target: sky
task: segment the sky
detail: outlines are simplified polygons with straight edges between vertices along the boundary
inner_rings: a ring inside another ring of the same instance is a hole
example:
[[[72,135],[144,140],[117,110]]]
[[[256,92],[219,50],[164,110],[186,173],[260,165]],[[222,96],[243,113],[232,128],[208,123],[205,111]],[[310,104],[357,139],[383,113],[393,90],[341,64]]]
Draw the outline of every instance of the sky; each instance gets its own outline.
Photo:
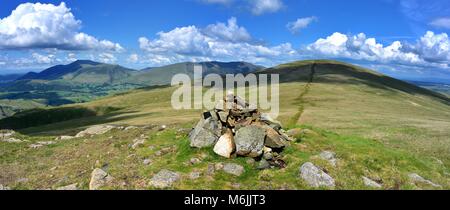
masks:
[[[361,65],[398,78],[424,80],[450,80],[450,42],[448,36],[450,29],[450,0],[343,0],[339,1],[321,0],[129,0],[89,0],[40,1],[0,0],[0,74],[22,73],[29,71],[39,71],[56,64],[66,64],[79,59],[87,59],[139,69],[187,61],[245,61],[269,67],[296,60],[311,59],[334,59]]]

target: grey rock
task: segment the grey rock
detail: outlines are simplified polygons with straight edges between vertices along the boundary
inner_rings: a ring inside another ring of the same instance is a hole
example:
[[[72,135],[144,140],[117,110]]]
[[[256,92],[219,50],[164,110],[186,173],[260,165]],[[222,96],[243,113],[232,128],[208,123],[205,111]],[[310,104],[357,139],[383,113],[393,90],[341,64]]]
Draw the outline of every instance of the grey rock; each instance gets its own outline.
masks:
[[[196,172],[191,172],[189,175],[189,179],[194,180],[200,178],[201,174],[201,172],[194,171]]]
[[[245,171],[244,167],[240,165],[233,163],[226,163],[223,168],[224,172],[237,176],[238,176],[242,175]]]
[[[194,129],[189,135],[190,140],[191,142],[190,146],[196,148],[201,148],[210,147],[214,145],[218,140],[220,135],[221,135],[221,127],[219,126],[219,122],[218,122],[211,117],[210,117],[206,119],[202,118],[198,123]]]
[[[236,133],[235,137],[236,151],[237,154],[242,156],[255,157],[262,155],[263,149],[264,148],[265,130],[262,128],[257,126],[251,125],[250,126],[244,127],[238,130]]]
[[[303,180],[305,180],[308,185],[312,187],[322,187],[320,186],[327,187],[335,187],[335,182],[333,178],[324,172],[313,164],[309,162],[307,162],[300,167],[300,175]]]
[[[219,113],[218,111],[218,115],[221,122],[227,122],[229,114],[229,113],[224,111],[220,111]]]
[[[21,140],[16,138],[10,137],[9,138],[5,138],[0,141],[11,143],[20,143],[24,141]]]
[[[272,152],[265,152],[263,155],[263,159],[268,160],[274,159],[272,158],[274,157]]]
[[[75,138],[77,137],[71,136],[60,136],[56,138],[55,137],[55,141],[59,141],[70,140]]]
[[[46,145],[51,145],[56,143],[53,141],[40,141],[36,143],[39,143],[37,144]]]
[[[79,190],[77,186],[78,184],[76,183],[74,184],[69,185],[65,186],[59,187],[55,190]]]
[[[136,126],[129,126],[124,129],[126,131],[138,129],[138,127]]]
[[[262,113],[261,116],[261,121],[265,122],[266,123],[271,127],[276,130],[280,130],[282,127],[282,126],[281,122],[278,121],[273,119],[271,116],[265,113]]]
[[[272,148],[283,148],[288,145],[287,144],[286,140],[274,129],[270,127],[269,126],[266,130],[265,146]]]
[[[415,183],[420,183],[432,186],[432,187],[441,188],[442,186],[438,184],[436,184],[432,182],[429,180],[425,179],[419,175],[415,173],[410,173],[408,176],[411,180],[412,181]]]
[[[261,170],[268,169],[271,167],[269,162],[267,160],[263,159],[262,158],[257,167],[257,169]]]
[[[6,186],[3,186],[1,183],[0,186],[0,190],[10,190],[10,188]]]
[[[133,143],[131,147],[132,149],[136,149],[143,145],[145,142],[145,138],[140,137],[140,138],[135,139],[134,138]]]
[[[15,136],[15,131],[11,130],[0,130],[0,140],[2,140],[13,136],[14,134]]]
[[[364,185],[369,187],[376,188],[382,188],[382,186],[378,183],[364,176],[362,177],[363,179]]]
[[[91,174],[91,179],[89,185],[89,189],[92,190],[97,190],[104,186],[105,186],[111,183],[114,179],[114,178],[100,168],[95,168]]]
[[[44,145],[38,144],[30,144],[29,147],[33,149],[36,149],[41,147]]]
[[[171,187],[172,185],[180,179],[180,175],[178,173],[170,171],[170,170],[163,169],[155,175],[154,175],[150,181],[150,185],[156,188],[161,188],[159,189]]]
[[[104,134],[108,132],[114,128],[115,128],[115,126],[109,125],[96,125],[88,128],[83,131],[79,132],[76,136],[77,138],[82,137],[88,136],[91,135],[100,135]]]
[[[337,164],[336,154],[334,152],[328,151],[324,151],[320,153],[319,156],[322,159],[328,161],[331,165],[335,167]]]
[[[150,159],[144,159],[143,162],[144,165],[150,165],[152,162],[152,160]]]

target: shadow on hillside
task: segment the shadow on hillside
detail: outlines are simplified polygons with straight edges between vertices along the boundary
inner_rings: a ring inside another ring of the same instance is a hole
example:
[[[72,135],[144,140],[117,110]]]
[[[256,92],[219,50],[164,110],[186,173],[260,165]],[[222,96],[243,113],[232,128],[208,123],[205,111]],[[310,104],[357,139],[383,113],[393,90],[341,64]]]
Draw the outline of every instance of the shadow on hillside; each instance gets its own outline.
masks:
[[[99,124],[103,124],[140,117],[152,115],[154,113],[137,114],[133,111],[123,111],[119,108],[111,107],[97,107],[90,109],[82,107],[58,107],[60,108],[46,109],[35,109],[22,112],[16,114],[11,117],[0,120],[0,129],[10,129],[18,131],[23,134],[31,136],[41,136],[50,134],[53,135],[70,135],[75,134],[79,131],[84,129],[89,126]]]
[[[61,97],[61,96],[54,92],[32,92],[26,91],[28,92],[18,92],[8,93],[1,96],[0,95],[0,99],[4,99],[15,100],[19,99],[28,100],[43,100],[47,101],[45,103],[46,105],[57,106],[61,105],[74,103],[74,101]]]
[[[117,112],[117,113],[100,116],[91,117],[72,120],[62,122],[58,123],[50,124],[43,126],[26,128],[18,131],[22,134],[35,137],[40,136],[49,136],[70,135],[74,135],[90,126],[102,124],[109,124],[114,125],[115,122],[143,117],[147,117],[152,115],[155,113],[131,114],[136,112]],[[63,129],[58,129],[60,127]]]

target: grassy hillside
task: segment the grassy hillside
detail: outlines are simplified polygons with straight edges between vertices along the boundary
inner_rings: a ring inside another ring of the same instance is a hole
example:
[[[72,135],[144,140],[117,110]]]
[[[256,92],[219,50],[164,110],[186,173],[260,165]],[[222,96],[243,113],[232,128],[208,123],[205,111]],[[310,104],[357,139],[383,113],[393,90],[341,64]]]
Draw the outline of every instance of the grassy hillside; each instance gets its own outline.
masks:
[[[92,167],[105,166],[110,174],[118,179],[118,183],[109,187],[115,189],[152,189],[147,184],[152,175],[164,168],[180,172],[183,178],[173,188],[183,189],[309,189],[298,176],[298,170],[301,164],[310,161],[324,169],[336,179],[337,189],[368,189],[362,184],[361,175],[383,182],[383,189],[436,189],[429,186],[411,183],[408,173],[416,173],[450,190],[450,175],[450,108],[447,97],[352,65],[326,61],[305,61],[280,66],[259,72],[279,73],[283,82],[280,86],[280,119],[287,128],[302,127],[305,131],[285,153],[288,168],[259,171],[244,158],[229,160],[220,158],[208,150],[197,150],[189,148],[186,132],[199,118],[201,110],[172,110],[169,99],[176,87],[159,87],[135,90],[82,104],[69,105],[41,111],[42,115],[55,116],[53,121],[43,121],[44,125],[18,129],[23,138],[30,141],[18,144],[1,142],[0,167],[6,172],[0,175],[0,182],[16,188],[53,188],[79,182],[82,188],[87,188]],[[147,126],[131,131],[113,130],[107,134],[64,141],[38,149],[29,149],[28,145],[37,141],[51,140],[60,135],[72,135],[94,124],[134,125]],[[246,172],[237,179],[222,172],[207,176],[208,165],[219,162],[235,162],[245,166]],[[26,115],[0,120],[0,128],[14,121],[41,124],[39,116]],[[337,152],[338,166],[333,167],[316,156],[326,150]],[[71,119],[60,119],[56,117],[68,110],[89,110],[89,115],[72,115]],[[147,137],[144,146],[134,151],[127,146],[143,134]],[[201,178],[194,180],[187,178],[192,171],[203,172]],[[167,154],[159,156],[155,153],[166,147],[175,147]],[[189,160],[195,157],[203,160],[198,164],[190,165]],[[169,124],[169,129],[163,131],[153,128]],[[148,158],[152,159],[152,165],[143,165],[142,161]],[[17,182],[22,177],[28,177],[28,182]]]

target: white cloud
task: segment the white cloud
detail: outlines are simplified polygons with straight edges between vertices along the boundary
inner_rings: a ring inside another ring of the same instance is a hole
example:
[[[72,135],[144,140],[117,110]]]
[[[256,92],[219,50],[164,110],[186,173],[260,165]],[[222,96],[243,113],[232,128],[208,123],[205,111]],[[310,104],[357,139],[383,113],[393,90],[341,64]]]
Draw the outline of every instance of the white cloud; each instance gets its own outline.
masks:
[[[419,55],[428,62],[444,63],[449,64],[450,62],[450,43],[448,35],[446,33],[436,34],[434,32],[428,31],[425,35],[421,37],[413,47],[413,52]]]
[[[7,17],[0,19],[0,49],[32,49],[53,48],[65,50],[86,50],[119,51],[124,50],[119,44],[106,40],[100,40],[94,37],[79,31],[81,27],[81,21],[76,19],[63,1],[60,5],[56,6],[52,4],[30,3],[21,4]]]
[[[36,62],[36,63],[41,64],[50,64],[55,63],[56,59],[56,56],[54,54],[50,54],[44,55],[34,52],[36,53],[32,53],[32,59],[33,57]]]
[[[283,4],[282,0],[249,0],[251,1],[252,13],[255,15],[260,15],[266,13],[273,13],[278,11],[283,8],[284,4]]]
[[[312,16],[310,17],[300,18],[295,21],[291,22],[289,22],[286,26],[290,32],[294,34],[299,32],[301,30],[307,27],[313,22],[318,20],[318,18],[314,16]]]
[[[139,58],[139,55],[134,53],[135,54],[131,54],[128,58],[127,61],[130,63],[134,63],[138,62]]]
[[[168,32],[159,32],[156,39],[150,40],[145,37],[139,38],[140,48],[152,55],[152,59],[159,62],[164,61],[177,61],[190,59],[195,60],[242,60],[267,64],[276,62],[281,59],[294,56],[296,52],[289,43],[282,44],[277,46],[268,46],[252,42],[252,39],[244,27],[238,26],[235,18],[230,18],[227,25],[223,23],[219,23],[207,26],[204,30],[195,26],[188,26],[174,29]],[[160,59],[162,56],[170,59]]]
[[[233,42],[249,41],[251,40],[251,36],[250,35],[244,27],[241,27],[237,25],[237,20],[234,16],[228,20],[228,25],[227,25],[223,23],[212,24],[206,27],[204,31],[205,34],[211,37],[212,37]]]
[[[109,53],[100,53],[98,57],[98,59],[100,62],[112,64],[116,63],[117,59],[113,54]]]
[[[450,29],[450,17],[445,17],[441,18],[438,18],[432,21],[430,24],[431,25],[438,28]]]
[[[450,58],[449,47],[450,43],[447,34],[443,33],[437,35],[429,31],[414,44],[404,42],[396,41],[387,46],[378,43],[375,38],[367,38],[364,32],[353,36],[342,34],[338,32],[331,35],[326,38],[322,38],[311,44],[306,47],[307,53],[328,57],[337,58],[346,58],[350,59],[371,61],[381,63],[391,63],[416,66],[430,66],[442,68],[449,68]]]

